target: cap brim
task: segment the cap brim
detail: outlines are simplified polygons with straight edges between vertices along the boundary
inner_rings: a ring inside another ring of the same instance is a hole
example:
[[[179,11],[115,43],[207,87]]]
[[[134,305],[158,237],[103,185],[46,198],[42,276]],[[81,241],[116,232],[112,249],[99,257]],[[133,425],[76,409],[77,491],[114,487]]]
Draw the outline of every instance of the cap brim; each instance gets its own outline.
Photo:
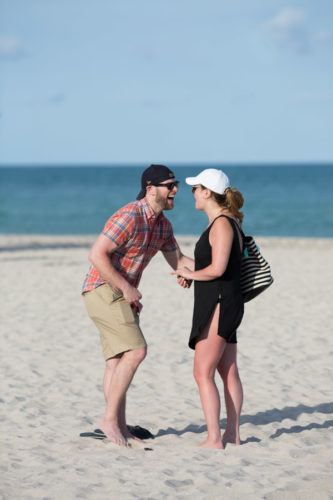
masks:
[[[145,197],[146,191],[145,189],[142,189],[139,193],[137,197],[135,198],[138,200],[143,199]]]
[[[187,177],[185,180],[185,181],[188,185],[192,185],[192,186],[199,183],[198,181],[198,177]]]

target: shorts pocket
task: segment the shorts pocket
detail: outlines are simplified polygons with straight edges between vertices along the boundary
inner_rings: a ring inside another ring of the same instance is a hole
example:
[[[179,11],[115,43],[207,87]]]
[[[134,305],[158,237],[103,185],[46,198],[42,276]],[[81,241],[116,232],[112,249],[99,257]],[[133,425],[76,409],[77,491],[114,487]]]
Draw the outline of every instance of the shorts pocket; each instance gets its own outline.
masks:
[[[117,302],[118,303],[121,320],[123,324],[127,324],[136,322],[135,321],[135,315],[131,306],[122,296]]]
[[[110,286],[106,284],[104,284],[96,288],[96,290],[98,294],[101,298],[103,300],[109,305],[114,302],[122,298],[124,294],[120,291],[114,289]]]

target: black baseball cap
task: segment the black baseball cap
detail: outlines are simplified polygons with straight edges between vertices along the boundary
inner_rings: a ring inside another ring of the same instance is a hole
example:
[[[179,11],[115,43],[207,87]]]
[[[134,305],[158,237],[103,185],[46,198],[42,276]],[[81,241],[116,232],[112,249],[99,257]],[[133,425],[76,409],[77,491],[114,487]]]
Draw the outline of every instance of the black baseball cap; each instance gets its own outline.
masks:
[[[152,164],[142,173],[141,180],[141,190],[136,199],[139,200],[145,197],[146,191],[146,187],[150,185],[154,185],[170,179],[174,178],[174,173],[167,167],[163,165]]]

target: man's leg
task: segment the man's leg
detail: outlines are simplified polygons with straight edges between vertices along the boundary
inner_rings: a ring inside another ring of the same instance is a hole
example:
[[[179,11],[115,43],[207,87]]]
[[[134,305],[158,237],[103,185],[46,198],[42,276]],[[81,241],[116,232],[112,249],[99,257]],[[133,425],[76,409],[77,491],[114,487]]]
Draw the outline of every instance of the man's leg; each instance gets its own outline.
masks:
[[[110,385],[115,369],[119,362],[121,357],[123,356],[123,353],[107,360],[106,363],[103,382],[103,388],[105,400],[107,402],[110,392]],[[121,402],[120,409],[118,417],[119,419],[119,426],[122,433],[125,438],[129,437],[131,436],[127,429],[126,424],[126,420],[125,416],[126,412],[126,394]]]
[[[110,287],[106,285],[102,285],[84,295],[84,301],[89,315],[93,320],[99,330],[104,355],[107,360],[105,370],[103,385],[105,398],[107,404],[105,413],[99,426],[112,441],[120,445],[125,445],[128,434],[125,415],[126,393],[136,370],[146,354],[146,343],[139,326],[138,318],[128,302],[123,298],[116,296],[116,292]],[[112,352],[121,352],[117,355],[112,357]]]
[[[99,428],[106,434],[109,439],[119,445],[126,445],[126,440],[120,427],[124,429],[126,425],[125,416],[125,403],[126,393],[130,384],[139,365],[146,356],[146,348],[142,347],[137,349],[125,352],[116,364],[109,384],[107,398],[107,405],[105,413],[99,424]]]
[[[107,401],[108,396],[109,398],[110,389],[109,389],[112,377],[114,373],[115,369],[119,362],[121,357],[124,355],[122,353],[112,358],[109,358],[106,362],[103,384],[104,393],[105,401]],[[119,427],[122,433],[125,438],[133,438],[140,441],[140,440],[131,434],[128,429],[126,423],[126,394],[120,404],[119,414],[118,412]]]
[[[109,394],[109,389],[112,377],[115,369],[118,364],[123,353],[117,356],[107,359],[106,362],[104,375],[103,384],[103,388],[105,400],[106,402]]]

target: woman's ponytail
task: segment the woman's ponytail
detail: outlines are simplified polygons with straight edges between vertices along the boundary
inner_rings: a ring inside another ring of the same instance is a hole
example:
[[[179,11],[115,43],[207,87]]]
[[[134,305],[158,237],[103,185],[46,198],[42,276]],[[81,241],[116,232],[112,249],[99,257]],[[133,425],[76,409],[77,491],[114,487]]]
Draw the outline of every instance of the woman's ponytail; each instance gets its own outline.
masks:
[[[242,212],[240,212],[240,208],[243,206],[244,200],[244,199],[241,193],[235,188],[226,188],[225,192],[226,202],[227,206],[233,215],[238,219],[241,224],[244,216]]]
[[[228,187],[222,195],[216,193],[212,191],[212,195],[217,203],[221,208],[225,208],[229,210],[236,219],[237,219],[241,225],[244,216],[240,209],[243,205],[244,199],[240,191],[235,188]]]

